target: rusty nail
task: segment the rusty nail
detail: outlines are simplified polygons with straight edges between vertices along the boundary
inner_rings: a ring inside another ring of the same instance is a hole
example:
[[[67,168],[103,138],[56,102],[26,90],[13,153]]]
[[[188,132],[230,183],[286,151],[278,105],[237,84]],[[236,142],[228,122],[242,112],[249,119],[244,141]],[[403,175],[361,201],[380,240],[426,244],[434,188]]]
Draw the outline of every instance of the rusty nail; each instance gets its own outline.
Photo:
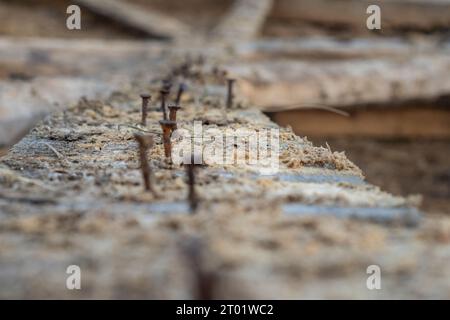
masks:
[[[196,238],[191,238],[183,239],[183,243],[181,243],[181,252],[186,260],[188,270],[190,270],[193,282],[193,298],[199,300],[210,300],[215,298],[215,289],[218,278],[217,273],[207,270],[205,266],[205,256],[207,249],[202,239],[194,237]]]
[[[175,100],[176,105],[180,105],[182,95],[186,89],[186,85],[183,83],[182,82],[179,86],[179,88],[177,93],[176,102]]]
[[[177,117],[177,111],[182,108],[178,105],[176,104],[172,104],[168,106],[169,110],[169,120],[175,122],[175,127],[173,128],[177,129],[177,123],[176,125]]]
[[[172,84],[171,80],[167,79],[166,79],[164,80],[163,81],[162,90],[168,91],[170,92],[172,85]]]
[[[170,164],[171,162],[171,134],[174,129],[176,125],[176,122],[168,120],[160,120],[159,122],[161,126],[163,133],[163,141],[165,156],[169,161]]]
[[[154,193],[154,190],[151,181],[151,169],[148,162],[147,155],[148,151],[153,145],[153,136],[140,134],[135,134],[134,137],[139,145],[139,150],[140,162],[145,188],[145,190],[150,191]]]
[[[148,109],[148,104],[151,98],[151,95],[149,94],[141,94],[142,102],[142,115],[141,124],[144,126],[146,126],[147,113]]]
[[[226,104],[228,109],[232,108],[234,95],[233,92],[233,88],[234,82],[237,80],[230,78],[228,78],[227,81],[228,86],[227,100]]]
[[[161,95],[161,110],[163,113],[163,120],[167,120],[166,104],[165,102],[166,98],[170,91],[164,89],[160,91]]]
[[[188,194],[188,198],[190,206],[191,213],[195,213],[198,207],[198,199],[195,188],[195,169],[194,158],[195,157],[191,156],[191,162],[190,164],[186,164],[186,172],[188,179],[188,183],[189,189]]]

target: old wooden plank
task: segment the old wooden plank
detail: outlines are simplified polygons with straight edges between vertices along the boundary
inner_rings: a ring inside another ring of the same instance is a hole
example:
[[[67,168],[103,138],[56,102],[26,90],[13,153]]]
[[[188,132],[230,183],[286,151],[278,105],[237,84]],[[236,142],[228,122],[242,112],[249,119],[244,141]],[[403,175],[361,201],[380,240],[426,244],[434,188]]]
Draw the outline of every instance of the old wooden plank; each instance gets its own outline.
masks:
[[[195,121],[202,121],[204,129],[214,128],[223,134],[230,129],[248,129],[258,133],[267,128],[279,130],[279,171],[271,176],[256,175],[259,165],[234,163],[227,165],[213,164],[198,166],[195,188],[200,201],[196,214],[188,214],[186,172],[181,166],[167,164],[161,141],[160,111],[148,112],[147,127],[138,128],[141,117],[139,95],[144,89],[155,96],[161,87],[135,84],[121,87],[121,91],[104,101],[86,101],[64,113],[55,113],[12,148],[0,161],[0,238],[4,244],[0,254],[0,298],[68,297],[74,293],[66,289],[60,275],[70,264],[79,264],[83,269],[83,278],[92,279],[89,290],[79,290],[79,298],[138,297],[196,297],[192,285],[192,268],[179,257],[179,242],[184,243],[187,233],[201,238],[213,250],[201,252],[206,266],[212,265],[223,278],[213,283],[215,298],[232,298],[245,286],[245,297],[305,297],[301,290],[308,281],[318,282],[313,295],[329,295],[331,290],[338,293],[352,282],[349,297],[368,297],[368,290],[364,287],[360,294],[353,289],[361,287],[361,274],[372,261],[379,261],[395,275],[405,271],[405,259],[399,252],[413,255],[411,266],[420,262],[424,251],[434,250],[425,264],[440,266],[446,246],[425,242],[428,237],[448,239],[448,232],[429,226],[430,217],[424,216],[423,228],[387,228],[383,225],[361,222],[360,218],[403,225],[414,217],[417,201],[392,195],[364,182],[361,172],[342,152],[333,152],[330,147],[315,146],[306,139],[295,135],[290,129],[279,127],[251,105],[225,109],[225,84],[217,73],[206,67],[195,77],[182,78],[189,88],[177,119],[179,127],[191,131]],[[157,195],[144,191],[133,133],[149,130],[155,137],[155,143],[148,155],[155,177]],[[426,267],[409,270],[409,276],[438,285],[442,282],[429,277]],[[405,286],[395,286],[404,278],[388,277],[383,284],[401,290]],[[347,275],[344,286],[329,279],[337,273],[337,278]],[[204,79],[221,90],[206,90]],[[408,287],[396,296],[412,296]],[[39,274],[39,283],[30,282],[35,274]],[[345,218],[324,217],[323,213]],[[236,91],[236,102],[243,98]],[[448,272],[443,267],[435,271]],[[448,292],[446,287],[438,295]],[[173,138],[174,146],[180,142]]]
[[[189,31],[189,27],[175,19],[158,12],[157,14],[139,7],[139,6],[120,0],[76,0],[75,3],[96,13],[111,19],[125,26],[145,33],[151,36],[163,38],[178,38],[188,33]]]
[[[80,39],[76,40],[40,38],[16,38],[2,37],[0,41],[0,65],[7,70],[24,73],[32,77],[37,75],[58,76],[81,76],[100,77],[105,76],[111,79],[111,70],[115,70],[114,77],[133,74],[146,67],[153,70],[157,65],[151,61],[158,59],[166,47],[165,43],[150,41],[117,41]]]
[[[218,25],[212,32],[212,36],[219,40],[235,41],[254,38],[258,33],[268,14],[271,9],[274,0],[236,0],[229,11]]]
[[[450,26],[450,11],[449,9],[450,1],[446,0],[393,0],[389,1],[371,0],[354,0],[344,1],[322,0],[279,0],[275,2],[272,14],[275,18],[307,21],[329,25],[346,25],[358,30],[367,30],[366,25],[366,20],[368,16],[366,10],[369,5],[375,4],[380,6],[382,17],[382,26],[383,30],[391,28],[405,28],[413,30],[428,30]]]
[[[225,117],[227,125],[218,126],[214,123],[215,115],[223,118],[225,100],[219,92],[208,92],[208,99],[221,98],[222,104],[211,106],[198,106],[193,98],[184,104],[179,126],[192,131],[193,120],[202,120],[206,131],[208,127],[217,128],[223,135],[231,128],[246,128],[260,131],[270,128],[279,130],[279,140],[270,148],[279,152],[270,164],[276,164],[276,170],[269,175],[262,173],[263,163],[254,164],[235,162],[228,164],[210,164],[203,169],[198,179],[206,183],[200,183],[198,192],[202,200],[210,205],[233,200],[246,201],[259,198],[265,193],[264,200],[280,208],[283,203],[301,202],[306,205],[321,205],[333,207],[366,208],[379,208],[381,214],[384,209],[410,206],[408,200],[401,197],[393,196],[365,183],[360,170],[341,153],[332,151],[330,147],[317,147],[305,139],[294,136],[290,129],[279,128],[258,110],[249,108],[243,109],[229,109]],[[40,124],[4,158],[4,163],[13,167],[22,166],[26,174],[51,184],[47,168],[58,166],[62,172],[78,172],[81,178],[99,174],[99,170],[106,170],[114,175],[129,175],[128,179],[140,181],[139,175],[130,175],[129,167],[124,161],[136,153],[130,146],[130,139],[126,138],[134,129],[120,126],[140,120],[140,108],[128,107],[116,107],[124,104],[122,95],[119,105],[108,99],[108,104],[100,102],[90,103],[86,101],[81,107],[68,110],[63,116],[58,112],[46,121],[52,125]],[[142,191],[138,183],[132,182],[133,188],[108,188],[106,192],[101,185],[94,187],[89,179],[81,179],[75,188],[69,187],[59,196],[61,209],[70,210],[82,210],[86,208],[106,210],[112,200],[129,197],[137,190]],[[186,176],[184,170],[178,166],[167,166],[158,129],[161,112],[154,111],[149,114],[147,129],[156,132],[155,146],[152,155],[154,170],[160,174],[169,174],[174,178]],[[168,180],[161,181],[158,200],[168,203],[181,201],[180,194],[175,192],[177,185],[167,184]],[[185,79],[189,88],[205,87],[191,79]],[[36,166],[27,166],[26,161],[35,161]],[[203,75],[207,78],[214,75],[205,70]],[[71,160],[63,161],[69,153]],[[103,196],[92,196],[101,191]],[[85,184],[83,193],[78,189]],[[158,88],[151,88],[152,95]],[[75,191],[78,198],[71,197]],[[268,185],[272,191],[266,193]],[[174,149],[179,142],[174,141]],[[137,204],[128,204],[137,208]]]
[[[433,53],[441,50],[444,46],[431,39],[418,41],[412,41],[397,37],[375,38],[355,38],[343,40],[334,37],[324,36],[317,36],[313,37],[303,37],[287,39],[277,38],[267,38],[251,41],[247,41],[236,44],[233,48],[239,58],[251,60],[278,59],[287,58],[285,59],[311,60],[315,61],[320,60],[384,58],[390,58],[407,57],[415,54],[424,53]]]
[[[343,106],[373,104],[384,104],[417,99],[428,100],[450,93],[450,56],[447,51],[433,54],[420,54],[405,58],[391,59],[361,59],[338,61],[333,60],[316,62],[276,60],[268,62],[251,62],[230,64],[228,68],[233,73],[240,76],[243,81],[240,86],[243,94],[262,109],[266,111],[276,111],[300,108],[304,107],[309,108],[316,106]]]

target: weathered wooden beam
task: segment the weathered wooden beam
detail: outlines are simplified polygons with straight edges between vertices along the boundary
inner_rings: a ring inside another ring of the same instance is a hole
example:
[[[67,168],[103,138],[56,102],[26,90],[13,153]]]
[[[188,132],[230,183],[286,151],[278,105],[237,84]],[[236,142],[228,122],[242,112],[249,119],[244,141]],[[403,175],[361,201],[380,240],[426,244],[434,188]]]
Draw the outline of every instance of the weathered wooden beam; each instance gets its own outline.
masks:
[[[382,261],[385,268],[401,275],[405,270],[405,260],[395,248],[400,248],[417,260],[407,260],[414,266],[421,261],[422,249],[431,250],[431,262],[440,267],[447,246],[424,243],[426,237],[441,236],[447,242],[449,234],[429,229],[429,215],[420,216],[417,199],[395,196],[365,182],[361,172],[342,152],[333,152],[330,146],[319,147],[272,122],[258,110],[236,105],[226,111],[222,93],[226,88],[220,74],[206,67],[197,77],[182,79],[190,89],[190,97],[184,97],[182,113],[177,118],[179,127],[188,130],[205,143],[193,125],[200,120],[204,130],[218,130],[218,137],[229,136],[231,130],[245,129],[258,136],[267,129],[274,129],[278,140],[269,143],[271,158],[269,165],[277,163],[278,170],[271,175],[262,175],[260,170],[268,165],[260,161],[251,165],[244,142],[244,163],[234,161],[227,165],[207,163],[195,172],[195,188],[199,203],[196,214],[189,214],[187,196],[189,188],[183,167],[167,164],[161,139],[160,112],[148,112],[147,127],[140,127],[141,108],[126,107],[138,101],[143,86],[124,87],[106,101],[86,102],[64,114],[55,113],[12,148],[0,162],[0,242],[5,244],[0,251],[0,284],[0,298],[74,297],[64,285],[60,271],[73,264],[79,265],[90,290],[78,290],[78,298],[136,297],[189,298],[199,297],[194,288],[210,288],[205,295],[221,298],[236,298],[236,292],[245,291],[246,298],[271,297],[307,297],[303,289],[311,280],[321,285],[313,290],[315,296],[330,296],[330,287],[342,296],[342,282],[335,284],[342,275],[353,280],[348,296],[356,298],[368,297],[368,290],[363,288],[360,295],[352,289],[361,287],[361,274],[372,261]],[[155,178],[155,194],[143,191],[134,133],[151,130],[156,142],[149,154]],[[202,251],[201,274],[206,275],[214,268],[214,277],[188,277],[199,272],[179,258],[179,243],[185,239],[187,232],[205,240],[213,250]],[[416,280],[428,276],[427,268],[420,265],[408,274]],[[383,224],[414,225],[422,220],[423,228],[385,228]],[[392,276],[384,280],[383,286],[403,288],[394,284],[404,279]],[[148,88],[148,93],[156,97],[160,86]],[[411,297],[410,289],[391,295]],[[208,84],[222,87],[212,92],[204,87]],[[358,219],[379,221],[384,224],[361,223]],[[227,150],[236,155],[235,139]],[[175,146],[184,143],[173,136],[172,142]],[[271,278],[275,269],[281,276]],[[236,102],[242,99],[236,91]]]
[[[397,37],[381,38],[355,38],[346,40],[325,36],[318,36],[314,37],[304,37],[287,39],[277,38],[268,38],[252,41],[244,41],[235,45],[233,49],[240,58],[249,60],[280,59],[285,58],[302,60],[303,59],[323,60],[330,59],[349,59],[398,57],[411,55],[421,53],[432,53],[438,51],[442,48],[442,44],[438,44],[432,40],[422,40],[416,42]]]
[[[160,13],[153,13],[138,6],[121,0],[76,0],[75,3],[95,13],[113,20],[125,26],[139,31],[151,36],[162,38],[178,38],[188,33],[189,27],[177,20]]]
[[[241,59],[264,59],[276,57],[327,59],[327,58],[338,59],[385,57],[395,57],[405,55],[416,54],[422,52],[434,52],[445,46],[437,44],[433,41],[410,42],[400,38],[359,38],[348,40],[341,40],[331,37],[308,37],[285,40],[281,39],[267,39],[244,41],[240,41],[231,45],[233,52]],[[80,63],[80,56],[85,55],[82,60],[84,62],[94,60],[101,66],[101,59],[121,59],[117,63],[134,58],[140,57],[141,60],[157,55],[169,48],[168,44],[152,41],[97,40],[85,39],[76,39],[18,38],[0,37],[0,63],[24,63],[28,62],[49,64],[58,62],[76,65]],[[170,47],[174,51],[182,51],[215,56],[220,55],[221,44],[217,44],[213,47],[185,48],[181,46]]]
[[[181,56],[189,54],[230,60],[220,44],[200,47],[171,46],[165,43],[149,41],[106,41],[81,39],[75,40],[32,38],[17,39],[13,38],[0,38],[0,63],[7,67],[28,68],[31,72],[36,71],[46,74],[97,75],[110,73],[111,68],[128,74],[141,70],[146,65],[155,66],[150,61],[159,59],[169,47],[172,53],[177,53]],[[404,58],[419,54],[437,53],[443,50],[450,51],[450,44],[438,44],[434,41],[407,41],[399,38],[373,39],[358,38],[344,41],[329,37],[313,37],[286,40],[276,39],[268,39],[249,41],[240,41],[231,45],[231,49],[235,54],[231,58],[238,63],[246,61],[269,60],[287,58],[299,60],[334,60],[372,58]]]
[[[353,0],[345,1],[323,0],[279,0],[275,2],[271,17],[282,19],[289,19],[307,21],[335,26],[338,25],[346,25],[356,29],[366,29],[366,20],[368,16],[366,12],[368,6],[375,4],[380,6],[382,18],[382,28],[394,28],[421,29],[430,30],[434,28],[450,27],[450,11],[449,9],[450,1],[446,0],[393,0],[389,1],[371,0]]]
[[[29,38],[7,38],[0,38],[0,63],[6,69],[26,73],[30,75],[47,75],[84,76],[99,77],[104,76],[111,77],[111,70],[115,70],[115,76],[120,69],[120,75],[133,74],[145,67],[153,69],[156,65],[149,62],[159,57],[167,46],[162,42],[142,41],[113,41],[82,39],[73,40],[65,39]]]
[[[427,100],[448,94],[450,90],[450,55],[445,51],[434,54],[421,54],[406,58],[390,59],[363,59],[339,61],[324,61],[316,62],[294,61],[278,61],[229,64],[229,71],[241,76],[240,88],[245,96],[256,105],[266,111],[276,111],[324,105],[329,106],[345,106],[371,104],[383,104],[418,99]]]
[[[254,38],[259,33],[260,29],[272,7],[273,0],[236,0],[229,11],[218,25],[212,32],[212,36],[221,40],[233,41],[246,39],[246,40]]]

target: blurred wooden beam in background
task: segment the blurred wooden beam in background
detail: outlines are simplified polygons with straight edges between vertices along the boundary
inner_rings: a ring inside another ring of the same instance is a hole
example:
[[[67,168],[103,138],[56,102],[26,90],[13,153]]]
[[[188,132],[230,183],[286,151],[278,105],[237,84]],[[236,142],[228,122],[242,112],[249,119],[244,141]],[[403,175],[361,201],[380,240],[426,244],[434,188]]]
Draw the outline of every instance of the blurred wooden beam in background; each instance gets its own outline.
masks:
[[[366,58],[392,58],[409,56],[420,53],[433,53],[446,46],[431,40],[410,41],[400,37],[370,38],[355,38],[344,40],[329,36],[313,36],[311,37],[302,37],[286,39],[280,38],[265,38],[252,41],[244,41],[237,44],[233,47],[235,52],[239,57],[251,60],[278,59],[287,58],[301,60],[309,59],[314,61],[327,59],[332,60]],[[450,42],[447,45],[450,49]]]
[[[98,77],[106,73],[110,78],[114,69],[113,75],[117,75],[119,69],[121,74],[130,74],[139,70],[153,58],[157,57],[166,46],[163,42],[136,41],[77,39],[28,38],[0,38],[0,65],[4,66],[7,71],[11,65],[16,71],[25,70],[33,75],[67,75],[74,76],[85,75]]]
[[[185,25],[176,19],[165,15],[159,12],[157,14],[138,6],[121,0],[76,0],[73,2],[95,13],[113,20],[122,25],[139,31],[154,37],[172,39],[179,38],[189,33],[189,27]]]
[[[230,41],[249,40],[255,38],[258,34],[272,7],[273,0],[236,0],[229,11],[212,32],[212,37],[218,40],[226,40]]]
[[[450,27],[450,12],[449,8],[450,4],[450,0],[392,0],[388,1],[372,0],[350,0],[344,1],[322,0],[277,0],[273,8],[272,17],[282,19],[300,20],[334,26],[339,25],[346,25],[354,29],[366,29],[366,20],[368,16],[366,12],[367,7],[374,4],[379,5],[381,9],[382,23],[382,28],[405,28],[413,30],[430,30],[435,28]]]
[[[394,59],[358,59],[326,61],[294,61],[274,60],[270,61],[238,63],[231,64],[227,67],[231,72],[240,76],[240,88],[248,99],[265,111],[282,111],[288,109],[295,109],[313,105],[323,105],[336,107],[345,106],[375,104],[386,104],[417,99],[430,100],[450,93],[450,55],[447,50],[432,54],[422,54]]]

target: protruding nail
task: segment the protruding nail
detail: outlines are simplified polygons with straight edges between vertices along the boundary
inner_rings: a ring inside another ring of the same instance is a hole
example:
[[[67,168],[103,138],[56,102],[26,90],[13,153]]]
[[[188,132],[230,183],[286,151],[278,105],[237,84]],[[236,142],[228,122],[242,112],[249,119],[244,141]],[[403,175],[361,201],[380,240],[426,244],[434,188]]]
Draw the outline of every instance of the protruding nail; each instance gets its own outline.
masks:
[[[236,80],[231,78],[228,78],[227,81],[227,100],[226,104],[228,109],[232,108],[233,104],[234,93],[233,92],[233,86]]]
[[[149,135],[135,134],[134,137],[139,145],[139,152],[140,162],[145,188],[145,190],[155,193],[153,186],[151,182],[151,169],[148,162],[147,155],[148,151],[153,145],[153,136]]]
[[[164,80],[163,81],[162,90],[169,91],[169,93],[172,87],[172,81],[170,79],[166,79]]]
[[[185,165],[186,169],[186,174],[188,178],[188,185],[189,189],[188,194],[188,198],[190,206],[191,213],[195,213],[198,207],[198,198],[196,192],[195,186],[195,182],[196,166],[194,162],[194,157],[192,154],[191,159],[191,163]]]
[[[148,104],[151,98],[151,95],[146,93],[140,95],[142,99],[142,115],[141,124],[144,126],[146,126],[147,113],[148,109]]]
[[[182,95],[186,89],[187,86],[183,83],[182,82],[179,86],[177,94],[176,101],[175,100],[176,105],[180,105]]]
[[[218,276],[215,272],[207,270],[205,266],[207,247],[205,245],[202,239],[198,238],[183,239],[181,246],[181,252],[187,263],[187,269],[191,271],[193,290],[193,298],[197,300],[211,300],[215,298],[216,284],[218,281]]]
[[[164,89],[160,91],[161,97],[161,110],[163,113],[163,120],[167,120],[166,103],[166,98],[170,92],[171,91],[167,90]]]
[[[170,164],[172,162],[171,155],[172,148],[171,147],[171,134],[174,129],[175,129],[176,123],[176,122],[168,120],[160,120],[159,122],[161,126],[163,133],[163,141],[165,156],[168,160]]]
[[[177,117],[177,111],[182,108],[178,105],[176,104],[172,104],[168,106],[169,110],[169,120],[175,122],[175,129],[177,129],[177,123],[176,125]]]

